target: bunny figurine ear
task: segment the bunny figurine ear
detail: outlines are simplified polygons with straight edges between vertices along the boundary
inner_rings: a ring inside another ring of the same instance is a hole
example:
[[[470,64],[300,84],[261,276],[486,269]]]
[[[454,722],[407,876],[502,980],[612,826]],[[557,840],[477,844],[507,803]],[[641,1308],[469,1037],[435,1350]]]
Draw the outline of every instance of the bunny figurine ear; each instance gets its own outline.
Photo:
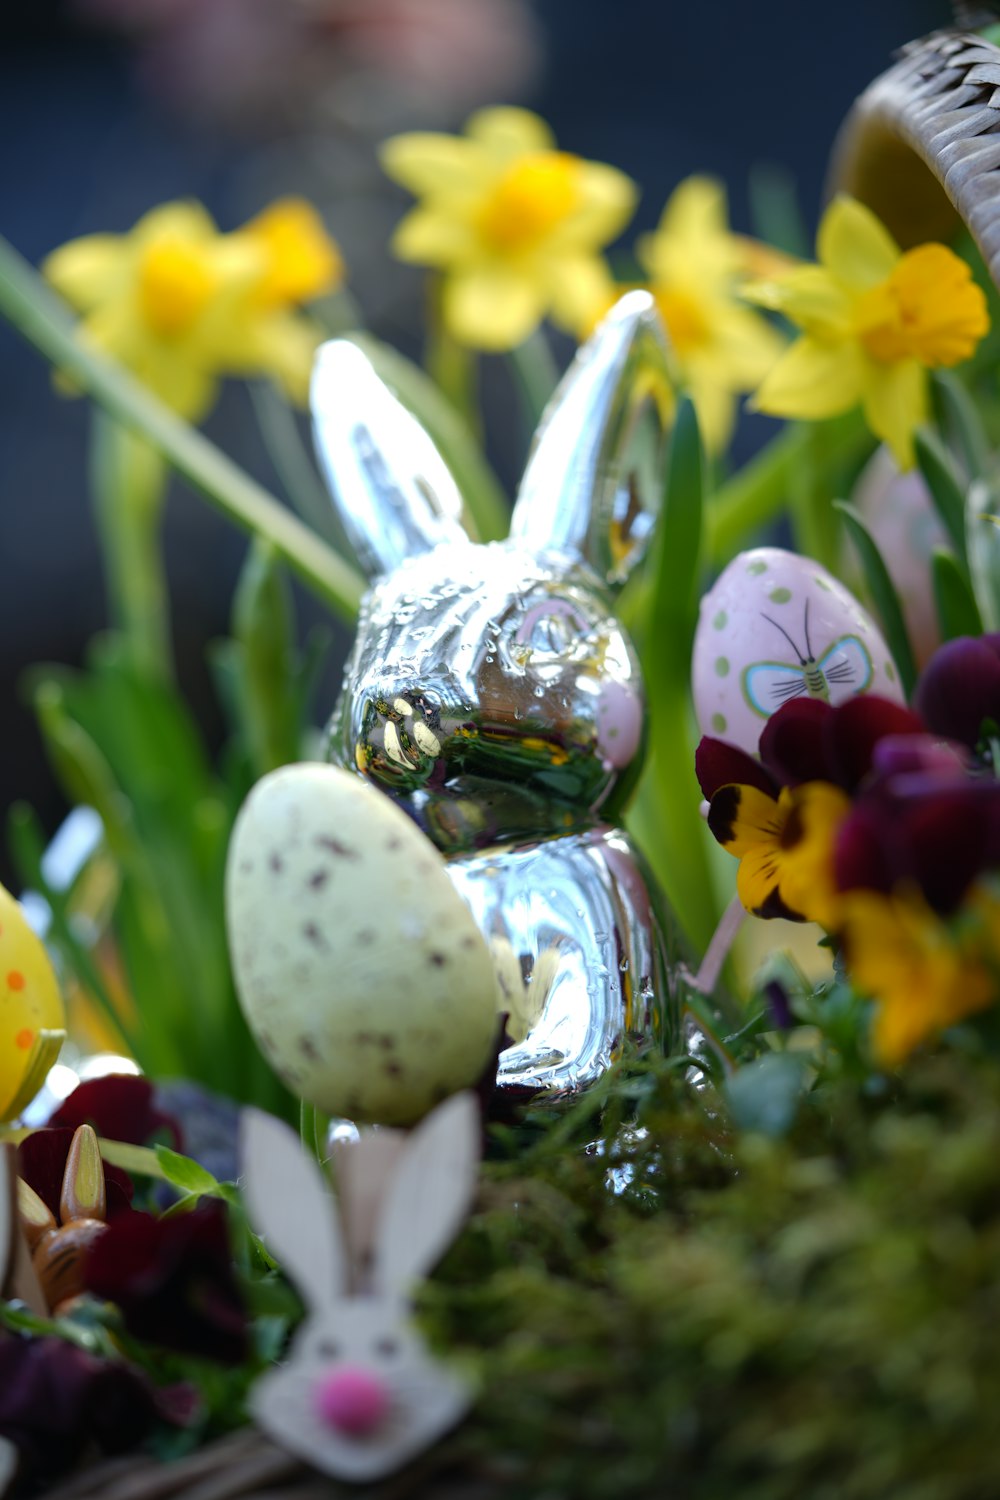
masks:
[[[315,359],[310,396],[316,450],[335,505],[357,558],[371,578],[391,571],[409,557],[432,549],[442,541],[469,540],[462,524],[463,500],[447,467],[429,435],[385,385],[364,353],[350,341],[337,339],[320,346]]]
[[[532,554],[549,548],[582,556],[607,584],[619,587],[644,551],[660,501],[665,429],[673,404],[665,334],[651,295],[637,290],[622,297],[578,353],[546,409],[521,483],[509,534]]]

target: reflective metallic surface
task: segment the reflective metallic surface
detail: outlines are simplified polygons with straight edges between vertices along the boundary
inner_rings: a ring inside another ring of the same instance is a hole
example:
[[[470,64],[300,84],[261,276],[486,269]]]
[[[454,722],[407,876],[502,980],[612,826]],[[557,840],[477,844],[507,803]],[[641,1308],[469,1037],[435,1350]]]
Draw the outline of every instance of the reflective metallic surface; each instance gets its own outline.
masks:
[[[644,713],[638,661],[603,592],[587,568],[556,558],[532,557],[507,543],[478,546],[465,542],[416,557],[376,585],[366,600],[340,701],[331,726],[331,758],[370,777],[405,807],[444,853],[455,854],[502,842],[566,832],[613,819],[634,781],[643,749]]]
[[[548,1099],[568,1097],[597,1079],[620,1052],[624,1038],[657,1037],[668,1047],[678,1038],[665,931],[651,906],[650,888],[627,837],[616,829],[598,828],[519,848],[498,848],[480,856],[453,859],[450,865],[453,880],[488,938],[506,937],[529,979],[540,955],[554,947],[559,962],[541,1014],[524,1040],[501,1053],[497,1082],[502,1091],[542,1089]]]
[[[366,599],[341,696],[330,724],[329,758],[370,778],[403,806],[449,859],[452,877],[488,940],[508,944],[527,984],[541,955],[547,983],[536,991],[539,1011],[525,1037],[501,1055],[498,1085],[564,1098],[599,1077],[629,1034],[671,1040],[675,1027],[668,955],[646,877],[625,835],[615,825],[642,763],[645,715],[638,661],[612,609],[611,593],[644,547],[657,494],[663,419],[669,400],[663,341],[649,297],[638,292],[623,299],[578,357],[550,404],[532,452],[507,542],[475,546],[458,527],[455,494],[440,459],[413,438],[414,423],[372,372],[359,372],[357,348],[336,342],[321,350],[313,390],[315,432],[335,500],[376,583]]]

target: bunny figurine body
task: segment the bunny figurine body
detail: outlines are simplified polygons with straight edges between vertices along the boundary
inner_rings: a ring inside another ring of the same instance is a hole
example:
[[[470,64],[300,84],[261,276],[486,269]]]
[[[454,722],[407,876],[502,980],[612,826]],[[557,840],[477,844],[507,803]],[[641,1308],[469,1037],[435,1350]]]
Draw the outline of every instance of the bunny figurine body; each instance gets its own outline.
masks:
[[[656,508],[668,384],[664,340],[650,297],[634,292],[621,300],[574,362],[546,412],[518,495],[508,541],[478,545],[463,525],[461,495],[428,435],[387,389],[359,348],[344,340],[327,344],[318,353],[312,396],[317,447],[347,534],[374,581],[362,607],[358,635],[329,731],[329,759],[370,779],[410,814],[448,859],[450,875],[488,940],[512,957],[531,997],[531,980],[545,954],[546,986],[538,986],[530,1021],[499,1058],[499,1088],[568,1096],[601,1075],[628,1034],[670,1041],[676,1025],[666,927],[639,857],[620,825],[620,814],[640,770],[644,745],[644,698],[637,657],[613,609],[613,594],[643,550]]]
[[[464,1415],[473,1397],[464,1379],[428,1351],[408,1315],[413,1286],[431,1269],[457,1233],[469,1209],[476,1189],[481,1127],[476,1100],[469,1092],[453,1095],[408,1135],[394,1130],[363,1131],[358,1139],[337,1143],[334,1160],[339,1193],[334,1201],[318,1168],[289,1127],[257,1110],[246,1110],[242,1123],[242,1174],[249,1215],[303,1298],[307,1314],[283,1365],[256,1382],[249,1406],[257,1423],[273,1440],[327,1473],[353,1481],[367,1481],[394,1470],[435,1441]]]

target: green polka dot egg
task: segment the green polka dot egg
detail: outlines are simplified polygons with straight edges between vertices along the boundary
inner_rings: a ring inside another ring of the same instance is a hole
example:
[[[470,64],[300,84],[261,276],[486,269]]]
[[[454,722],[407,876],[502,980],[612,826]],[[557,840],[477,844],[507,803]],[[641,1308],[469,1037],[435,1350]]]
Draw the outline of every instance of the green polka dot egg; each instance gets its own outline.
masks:
[[[65,1013],[57,981],[43,944],[29,924],[18,901],[0,885],[0,1120],[9,1120],[19,1113],[43,1085],[48,1067],[54,1062],[65,1034]]]
[[[237,817],[229,848],[226,877],[227,931],[238,995],[249,1026],[266,1057],[293,1092],[331,1115],[389,1125],[412,1124],[449,1094],[475,1083],[490,1060],[498,1031],[498,987],[491,953],[469,910],[453,886],[441,855],[410,819],[384,795],[353,774],[321,763],[302,763],[272,772],[256,785]]]
[[[870,692],[903,703],[897,670],[882,636],[863,607],[844,586],[816,562],[783,549],[763,547],[739,554],[725,569],[701,603],[692,659],[692,685],[696,714],[701,732],[727,741],[755,754],[763,725],[775,710],[793,698],[811,696],[835,704],[855,694]]]

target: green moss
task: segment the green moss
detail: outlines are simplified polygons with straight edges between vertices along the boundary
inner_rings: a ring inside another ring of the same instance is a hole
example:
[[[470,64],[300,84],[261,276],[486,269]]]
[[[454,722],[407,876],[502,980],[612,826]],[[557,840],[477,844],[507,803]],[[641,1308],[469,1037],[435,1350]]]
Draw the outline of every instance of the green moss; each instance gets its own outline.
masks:
[[[1000,1069],[991,1061],[948,1055],[917,1063],[904,1082],[874,1099],[847,1082],[808,1095],[792,1133],[779,1141],[730,1133],[714,1094],[691,1092],[672,1070],[657,1066],[612,1088],[606,1131],[597,1134],[591,1107],[542,1131],[522,1155],[488,1162],[480,1209],[424,1297],[423,1314],[442,1346],[466,1355],[483,1385],[475,1416],[438,1453],[476,1478],[482,1492],[580,1500],[675,1494],[696,1500],[984,1500],[1000,1493],[1000,1450],[993,1435],[1000,1391]]]

